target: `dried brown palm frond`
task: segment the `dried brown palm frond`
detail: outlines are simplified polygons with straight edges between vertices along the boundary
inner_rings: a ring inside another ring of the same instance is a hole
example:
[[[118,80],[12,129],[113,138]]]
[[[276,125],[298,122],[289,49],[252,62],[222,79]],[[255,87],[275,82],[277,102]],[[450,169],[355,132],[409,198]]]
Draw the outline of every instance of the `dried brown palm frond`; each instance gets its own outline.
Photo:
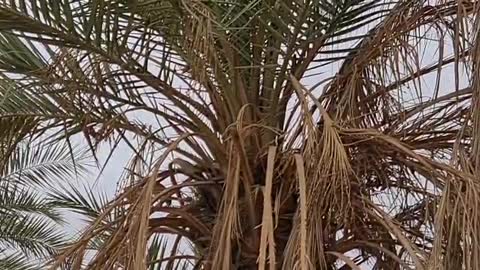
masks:
[[[97,211],[83,235],[52,262],[52,268],[62,266],[74,269],[381,269],[480,269],[479,156],[480,142],[479,85],[479,4],[476,0],[452,1],[327,0],[309,1],[150,1],[96,0],[69,1],[23,0],[0,3],[0,55],[1,85],[0,122],[23,134],[48,134],[53,142],[82,135],[92,151],[108,148],[113,156],[120,140],[132,149],[134,156],[119,185],[117,197]],[[14,144],[15,135],[0,132]],[[8,88],[23,94],[9,95]]]

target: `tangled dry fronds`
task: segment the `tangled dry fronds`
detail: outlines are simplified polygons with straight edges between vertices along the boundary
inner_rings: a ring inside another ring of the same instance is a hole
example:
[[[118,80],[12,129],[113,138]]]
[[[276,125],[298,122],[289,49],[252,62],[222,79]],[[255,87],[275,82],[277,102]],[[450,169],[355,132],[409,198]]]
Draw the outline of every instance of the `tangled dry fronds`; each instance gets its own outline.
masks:
[[[100,146],[114,151],[121,140],[133,149],[134,156],[119,185],[118,196],[102,208],[80,238],[55,259],[51,268],[88,269],[302,269],[359,269],[480,270],[480,71],[480,4],[475,0],[421,0],[417,1],[361,0],[228,1],[140,0],[53,1],[37,0],[0,3],[0,69],[2,73],[2,98],[11,102],[1,104],[1,123],[18,123],[21,132],[34,135],[52,130],[51,141],[67,140],[76,134],[83,135],[94,154]],[[25,93],[23,100],[16,99],[15,91]]]

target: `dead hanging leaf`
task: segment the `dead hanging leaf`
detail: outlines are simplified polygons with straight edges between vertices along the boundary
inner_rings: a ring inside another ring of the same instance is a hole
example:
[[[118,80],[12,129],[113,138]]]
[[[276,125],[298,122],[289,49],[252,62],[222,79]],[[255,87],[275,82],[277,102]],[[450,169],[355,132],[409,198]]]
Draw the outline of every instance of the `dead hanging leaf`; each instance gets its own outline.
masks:
[[[291,75],[290,78],[299,98],[305,105],[303,106],[305,122],[310,126],[313,121],[312,116],[306,108],[306,102],[304,95],[309,96],[314,102],[316,106],[320,111],[323,122],[323,128],[320,135],[317,127],[308,127],[312,134],[306,138],[311,143],[306,147],[304,155],[318,158],[319,160],[312,159],[311,162],[307,162],[308,177],[315,179],[310,181],[309,192],[313,195],[309,197],[309,204],[316,205],[323,209],[322,211],[329,212],[328,208],[335,207],[335,211],[340,211],[335,215],[343,216],[344,221],[351,217],[351,189],[352,181],[356,182],[357,180],[353,173],[348,155],[336,127],[334,126],[334,122],[317,99]]]
[[[268,151],[267,162],[267,166],[264,193],[263,214],[261,228],[260,248],[259,252],[258,263],[258,270],[264,270],[266,265],[267,257],[267,249],[268,247],[269,270],[276,270],[276,257],[275,250],[274,233],[275,229],[273,217],[272,196],[272,190],[275,165],[276,146],[271,146]]]
[[[154,188],[156,181],[156,175],[158,171],[160,166],[158,165],[153,172],[154,173],[147,182],[144,191],[140,194],[144,198],[143,203],[140,211],[138,229],[136,238],[137,238],[136,244],[132,249],[136,251],[133,260],[133,264],[134,268],[139,270],[146,269],[146,255],[147,241],[149,236],[148,232],[148,228],[149,220],[152,205],[152,199],[154,195]]]
[[[295,158],[297,170],[297,174],[299,182],[300,206],[300,270],[309,270],[308,255],[307,251],[308,247],[307,246],[309,242],[307,238],[307,220],[308,206],[307,201],[308,201],[306,188],[307,188],[305,173],[304,163],[302,155],[296,154]]]
[[[226,178],[226,190],[224,194],[223,204],[221,207],[222,215],[218,217],[214,230],[213,236],[215,240],[218,243],[213,252],[212,267],[215,269],[224,269],[228,270],[231,269],[232,247],[232,239],[237,239],[241,233],[240,229],[238,197],[238,192],[241,181],[240,177],[241,161],[238,153],[231,151],[232,158],[230,160],[228,171],[229,174]]]

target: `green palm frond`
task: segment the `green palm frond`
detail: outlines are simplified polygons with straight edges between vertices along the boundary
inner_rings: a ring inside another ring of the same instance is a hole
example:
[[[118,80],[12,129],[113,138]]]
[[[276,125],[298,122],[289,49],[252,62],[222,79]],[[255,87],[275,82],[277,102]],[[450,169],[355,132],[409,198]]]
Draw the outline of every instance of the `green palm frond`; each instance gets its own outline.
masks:
[[[77,178],[84,176],[89,166],[89,157],[86,151],[78,148],[71,148],[66,144],[46,144],[33,141],[27,141],[20,139],[10,146],[6,140],[0,144],[14,149],[8,153],[3,152],[1,157],[0,190],[0,216],[2,220],[0,227],[0,245],[2,249],[0,253],[0,265],[6,269],[43,269],[42,265],[58,252],[66,244],[68,239],[63,233],[59,225],[64,222],[63,216],[60,212],[62,205],[46,194],[52,188]]]
[[[88,152],[78,147],[70,148],[67,143],[54,145],[55,144],[29,144],[21,145],[14,150],[4,164],[4,168],[0,179],[6,182],[17,182],[21,184],[45,186],[53,186],[57,183],[65,182],[76,177],[84,177],[90,165]]]
[[[39,258],[48,258],[54,254],[65,244],[65,237],[60,233],[53,223],[40,216],[28,215],[19,216],[7,215],[8,218],[0,225],[0,244],[3,248],[19,250],[27,256],[33,256]]]
[[[62,209],[79,215],[79,217],[85,224],[81,227],[76,229],[81,231],[84,226],[100,218],[104,212],[105,208],[109,205],[110,201],[105,194],[98,191],[97,189],[84,185],[80,188],[68,183],[49,191],[48,195],[49,201],[58,209]],[[87,249],[94,251],[99,251],[114,232],[116,227],[116,226],[110,223],[116,220],[116,214],[112,213],[105,217],[102,217],[106,220],[102,224],[109,227],[101,234],[99,234],[89,241]],[[75,243],[75,237],[70,242]]]
[[[63,188],[52,191],[49,196],[55,203],[57,205],[63,208],[68,209],[89,219],[89,220],[93,220],[99,217],[102,212],[109,202],[106,195],[99,192],[92,188],[85,186],[83,187],[83,191],[76,187],[72,185],[68,185],[68,187]]]
[[[154,235],[151,239],[149,245],[147,258],[148,270],[172,269],[173,270],[183,270],[190,269],[194,266],[191,261],[192,256],[184,255],[179,254],[175,249],[178,248],[178,243],[171,237],[160,235]]]
[[[163,262],[157,262],[156,259],[158,258],[162,259],[166,257],[167,257],[168,247],[168,241],[164,241],[166,240],[161,236],[157,235],[153,237],[149,246],[148,253],[148,261],[150,262],[149,269],[150,270],[156,270],[161,269]]]
[[[19,270],[37,270],[41,269],[40,267],[35,265],[35,263],[32,263],[31,260],[20,254],[11,254],[13,255],[3,256],[5,257],[0,257],[0,269]]]
[[[30,188],[30,189],[8,181],[9,180],[2,180],[0,190],[0,215],[6,218],[13,215],[13,217],[26,214],[31,214],[42,215],[56,222],[60,222],[62,219],[60,213],[59,214],[57,204],[49,199],[47,199],[42,195]]]
[[[12,72],[22,74],[29,73],[33,73],[42,69],[46,67],[47,63],[45,57],[36,49],[35,45],[31,43],[27,43],[13,34],[6,33],[2,33],[0,36],[1,43],[0,48],[3,53],[0,57],[0,69]]]

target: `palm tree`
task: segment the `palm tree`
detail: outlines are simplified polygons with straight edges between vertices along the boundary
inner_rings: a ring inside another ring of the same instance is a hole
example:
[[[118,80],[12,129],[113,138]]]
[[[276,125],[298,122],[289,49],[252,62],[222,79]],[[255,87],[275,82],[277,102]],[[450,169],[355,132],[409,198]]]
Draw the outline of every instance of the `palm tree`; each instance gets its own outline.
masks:
[[[85,151],[63,144],[46,144],[40,143],[43,134],[39,130],[39,121],[21,113],[23,107],[28,107],[29,102],[36,102],[18,88],[12,80],[2,74],[0,81],[0,103],[2,116],[16,113],[15,117],[1,117],[0,122],[0,238],[0,269],[25,270],[41,269],[51,258],[55,254],[68,243],[69,237],[64,234],[62,226],[64,220],[61,210],[65,205],[64,201],[51,196],[49,193],[61,191],[61,187],[77,176],[83,175],[88,165],[88,159]]]
[[[2,170],[0,177],[0,268],[12,270],[28,270],[39,269],[64,247],[68,242],[69,238],[63,232],[61,226],[64,221],[60,211],[63,206],[62,201],[58,201],[47,194],[48,190],[54,190],[54,186],[74,176],[74,164],[68,147],[45,145],[33,145],[23,142],[13,150],[10,156],[1,158]],[[79,161],[77,165],[80,172],[84,170],[81,160],[85,157],[81,152],[75,151],[75,158]]]
[[[67,263],[71,269],[362,269],[480,269],[480,184],[480,113],[478,64],[480,60],[479,5],[475,0],[452,1],[440,0],[365,0],[265,1],[83,0],[75,1],[19,0],[0,3],[0,69],[9,87],[2,87],[2,94],[19,106],[1,107],[1,121],[36,123],[28,131],[29,136],[49,132],[49,142],[71,141],[72,136],[82,135],[93,153],[103,146],[113,153],[122,140],[135,152],[120,182],[117,197],[97,211],[86,211],[93,219],[83,236],[54,259],[51,269]],[[8,88],[23,93],[22,100],[7,96]]]

